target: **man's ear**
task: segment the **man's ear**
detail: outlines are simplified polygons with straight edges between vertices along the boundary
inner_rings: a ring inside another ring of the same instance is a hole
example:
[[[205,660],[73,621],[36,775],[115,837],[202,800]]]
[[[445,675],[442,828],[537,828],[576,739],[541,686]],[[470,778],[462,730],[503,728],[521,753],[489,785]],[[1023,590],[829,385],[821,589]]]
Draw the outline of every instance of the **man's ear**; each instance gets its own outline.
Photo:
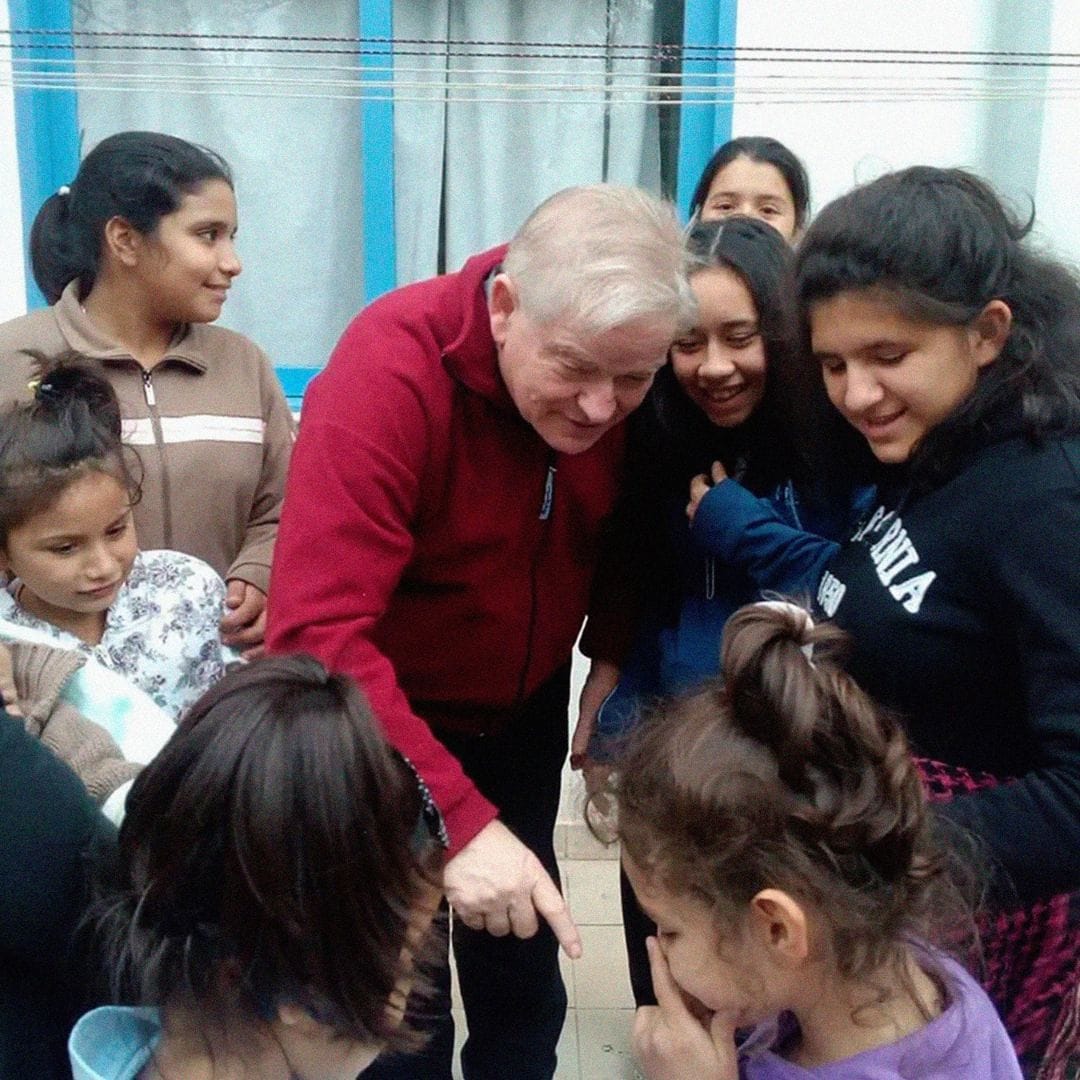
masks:
[[[769,888],[759,891],[750,902],[750,925],[760,942],[779,960],[792,964],[802,964],[810,955],[810,934],[806,912],[802,905],[789,894],[781,890]]]
[[[519,301],[516,285],[506,273],[497,273],[491,282],[488,303],[492,337],[497,347],[501,348],[507,337],[510,318],[517,309]]]
[[[106,222],[103,233],[103,250],[123,265],[132,266],[137,263],[140,253],[145,246],[145,236],[124,218],[118,215],[111,218]]]
[[[1006,302],[1000,299],[994,299],[989,302],[971,324],[973,354],[978,367],[984,367],[996,360],[1005,344],[1011,330],[1013,316],[1010,308]]]

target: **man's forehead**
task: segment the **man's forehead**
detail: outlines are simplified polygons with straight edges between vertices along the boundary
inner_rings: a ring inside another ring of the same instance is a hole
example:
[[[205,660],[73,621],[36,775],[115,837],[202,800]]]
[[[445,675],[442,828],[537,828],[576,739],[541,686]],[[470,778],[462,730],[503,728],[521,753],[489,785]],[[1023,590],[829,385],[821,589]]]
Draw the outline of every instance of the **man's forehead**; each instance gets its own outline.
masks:
[[[558,320],[547,324],[542,329],[546,351],[555,355],[599,366],[607,366],[614,362],[620,367],[636,367],[661,363],[669,345],[675,336],[675,329],[662,319],[652,321],[639,319],[599,331],[586,329],[567,320]]]

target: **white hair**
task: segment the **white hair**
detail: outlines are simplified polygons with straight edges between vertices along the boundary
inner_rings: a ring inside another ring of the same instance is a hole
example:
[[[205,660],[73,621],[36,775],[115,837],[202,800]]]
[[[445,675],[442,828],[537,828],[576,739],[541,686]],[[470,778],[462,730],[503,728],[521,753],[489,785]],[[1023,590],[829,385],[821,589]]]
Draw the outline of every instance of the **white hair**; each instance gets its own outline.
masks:
[[[695,302],[686,277],[684,245],[673,206],[640,189],[609,183],[567,188],[549,197],[530,215],[512,239],[502,269],[514,281],[522,310],[531,318],[543,323],[566,317],[586,333],[598,334],[634,321],[654,319],[668,321],[679,331],[693,323]]]

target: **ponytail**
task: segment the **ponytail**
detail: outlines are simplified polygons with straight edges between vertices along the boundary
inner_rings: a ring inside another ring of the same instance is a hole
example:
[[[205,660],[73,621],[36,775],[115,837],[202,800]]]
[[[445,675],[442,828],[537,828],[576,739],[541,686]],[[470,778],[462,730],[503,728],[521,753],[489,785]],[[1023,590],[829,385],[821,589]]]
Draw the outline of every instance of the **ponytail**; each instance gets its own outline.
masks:
[[[925,797],[909,746],[900,726],[882,712],[835,663],[828,662],[843,642],[843,633],[830,625],[816,627],[807,612],[791,604],[759,604],[743,608],[732,617],[725,630],[721,661],[733,725],[770,749],[777,763],[778,776],[794,798],[791,813],[808,839],[829,849],[838,866],[850,861],[853,875],[861,876],[868,868],[883,880],[899,884],[926,871],[918,851],[926,820]],[[808,659],[804,651],[811,650],[820,660]]]
[[[92,278],[96,260],[94,253],[83,250],[78,231],[73,228],[70,210],[72,197],[69,189],[62,189],[47,198],[33,221],[29,239],[31,267],[34,279],[49,304],[55,303],[69,282],[88,273]]]

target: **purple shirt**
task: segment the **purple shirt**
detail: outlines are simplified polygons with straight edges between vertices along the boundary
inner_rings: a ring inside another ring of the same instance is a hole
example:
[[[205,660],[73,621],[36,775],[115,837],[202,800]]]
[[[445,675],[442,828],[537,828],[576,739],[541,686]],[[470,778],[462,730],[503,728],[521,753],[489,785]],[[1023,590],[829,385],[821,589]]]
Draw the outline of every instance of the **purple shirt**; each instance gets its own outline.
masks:
[[[948,1008],[922,1028],[894,1042],[810,1070],[791,1063],[766,1047],[750,1049],[748,1044],[758,1044],[756,1033],[745,1043],[740,1062],[741,1080],[910,1080],[1023,1080],[1016,1055],[1002,1022],[986,994],[967,971],[950,959],[936,954],[931,961],[949,996]]]

